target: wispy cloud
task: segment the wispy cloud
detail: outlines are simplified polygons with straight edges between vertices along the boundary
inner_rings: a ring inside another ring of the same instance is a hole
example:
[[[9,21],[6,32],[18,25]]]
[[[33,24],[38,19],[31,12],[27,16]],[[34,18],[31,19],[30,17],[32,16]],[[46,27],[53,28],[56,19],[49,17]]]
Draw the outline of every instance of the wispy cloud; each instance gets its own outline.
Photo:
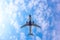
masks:
[[[58,14],[60,11],[60,3],[58,3],[56,9]]]
[[[19,32],[20,28],[20,26],[17,21],[16,21],[12,24],[16,31],[17,32]]]
[[[20,35],[20,40],[26,40],[26,38],[25,33],[21,32]]]
[[[59,3],[60,1],[60,0],[51,0],[52,2]]]
[[[16,36],[13,35],[12,37],[11,35],[9,39],[12,40],[17,40]]]
[[[41,40],[41,38],[37,36],[36,35],[36,40]]]
[[[51,9],[49,8],[47,2],[46,4],[47,0],[30,0],[28,4],[26,6],[25,1],[26,0],[15,0],[14,3],[12,1],[14,0],[10,0],[9,3],[3,0],[0,0],[0,31],[2,30],[2,32],[0,32],[0,36],[0,38],[2,34],[3,35],[4,34],[5,35],[4,33],[5,29],[4,31],[5,25],[3,23],[3,26],[1,26],[1,22],[2,24],[4,20],[2,19],[8,20],[9,21],[9,25],[13,25],[13,26],[18,33],[20,29],[20,26],[17,20],[16,21],[17,14],[19,17],[21,22],[22,20],[23,22],[23,17],[21,12],[17,12],[18,10],[21,11],[19,10],[23,11],[26,10],[24,11],[29,11],[31,9],[35,7],[36,6],[38,7],[35,9],[34,14],[35,12],[34,16],[37,22],[37,24],[39,24],[42,28],[43,32],[43,36],[47,37],[46,36],[45,34],[47,33],[47,29],[45,32],[45,28],[46,30],[48,25],[49,27],[49,21],[45,21],[48,19],[45,20],[44,16],[45,14],[44,13],[48,14],[47,15],[48,18],[51,14]],[[21,32],[20,35],[19,35],[21,40],[26,40],[26,36],[25,33]],[[57,9],[56,7],[57,12],[60,12],[60,4],[57,4]],[[36,40],[41,40],[40,37],[36,36]],[[16,38],[16,40],[18,39],[14,36],[13,36],[9,38],[12,39]],[[37,28],[37,32],[41,32],[39,28]],[[53,0],[51,1],[59,2],[59,0]],[[56,25],[56,26],[60,26],[59,24],[60,24],[60,23]],[[56,34],[54,33],[53,33],[54,35]],[[59,38],[59,36],[56,37]],[[57,29],[59,30],[58,27]],[[44,1],[45,1],[45,2],[44,3]],[[39,6],[37,6],[37,5],[38,5]],[[48,8],[47,9],[47,7],[48,7]],[[45,10],[45,11],[44,12],[44,10]],[[31,11],[31,13],[32,13],[32,12]],[[8,23],[7,22],[7,24],[8,24]],[[6,27],[6,29],[7,29],[7,28]],[[58,30],[58,32],[59,32],[59,31]],[[2,29],[1,28],[2,27]]]

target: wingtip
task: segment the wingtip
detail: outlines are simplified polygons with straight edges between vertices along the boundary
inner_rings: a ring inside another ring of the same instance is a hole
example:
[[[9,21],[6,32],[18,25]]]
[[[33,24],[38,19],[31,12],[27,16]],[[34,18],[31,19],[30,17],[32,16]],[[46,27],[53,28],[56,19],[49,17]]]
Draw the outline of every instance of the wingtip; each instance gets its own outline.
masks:
[[[20,28],[22,28],[21,26]]]

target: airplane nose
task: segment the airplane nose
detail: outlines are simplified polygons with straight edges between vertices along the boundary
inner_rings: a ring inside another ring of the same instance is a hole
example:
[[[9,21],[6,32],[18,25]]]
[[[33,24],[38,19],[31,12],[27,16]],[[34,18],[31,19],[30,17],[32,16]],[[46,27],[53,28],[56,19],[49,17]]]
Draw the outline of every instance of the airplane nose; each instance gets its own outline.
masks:
[[[28,16],[31,17],[31,15]]]

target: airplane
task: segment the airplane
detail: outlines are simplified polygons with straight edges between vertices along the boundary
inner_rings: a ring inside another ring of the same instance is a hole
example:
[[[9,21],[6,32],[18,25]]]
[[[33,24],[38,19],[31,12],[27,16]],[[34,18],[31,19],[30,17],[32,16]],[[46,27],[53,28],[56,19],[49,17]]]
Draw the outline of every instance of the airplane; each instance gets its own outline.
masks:
[[[29,15],[29,20],[30,21],[26,22],[27,23],[20,27],[22,28],[28,26],[29,26],[29,35],[33,35],[32,30],[32,26],[38,27],[41,28],[40,26],[34,23],[35,22],[31,20],[31,15]]]

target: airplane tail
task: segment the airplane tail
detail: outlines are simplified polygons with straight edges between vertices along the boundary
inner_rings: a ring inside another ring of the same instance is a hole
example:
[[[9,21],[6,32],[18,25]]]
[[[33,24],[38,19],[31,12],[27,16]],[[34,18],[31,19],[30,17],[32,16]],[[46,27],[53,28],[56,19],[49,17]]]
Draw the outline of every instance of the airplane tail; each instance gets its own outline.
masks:
[[[34,36],[32,35],[34,34],[30,33],[27,35],[31,35]]]

